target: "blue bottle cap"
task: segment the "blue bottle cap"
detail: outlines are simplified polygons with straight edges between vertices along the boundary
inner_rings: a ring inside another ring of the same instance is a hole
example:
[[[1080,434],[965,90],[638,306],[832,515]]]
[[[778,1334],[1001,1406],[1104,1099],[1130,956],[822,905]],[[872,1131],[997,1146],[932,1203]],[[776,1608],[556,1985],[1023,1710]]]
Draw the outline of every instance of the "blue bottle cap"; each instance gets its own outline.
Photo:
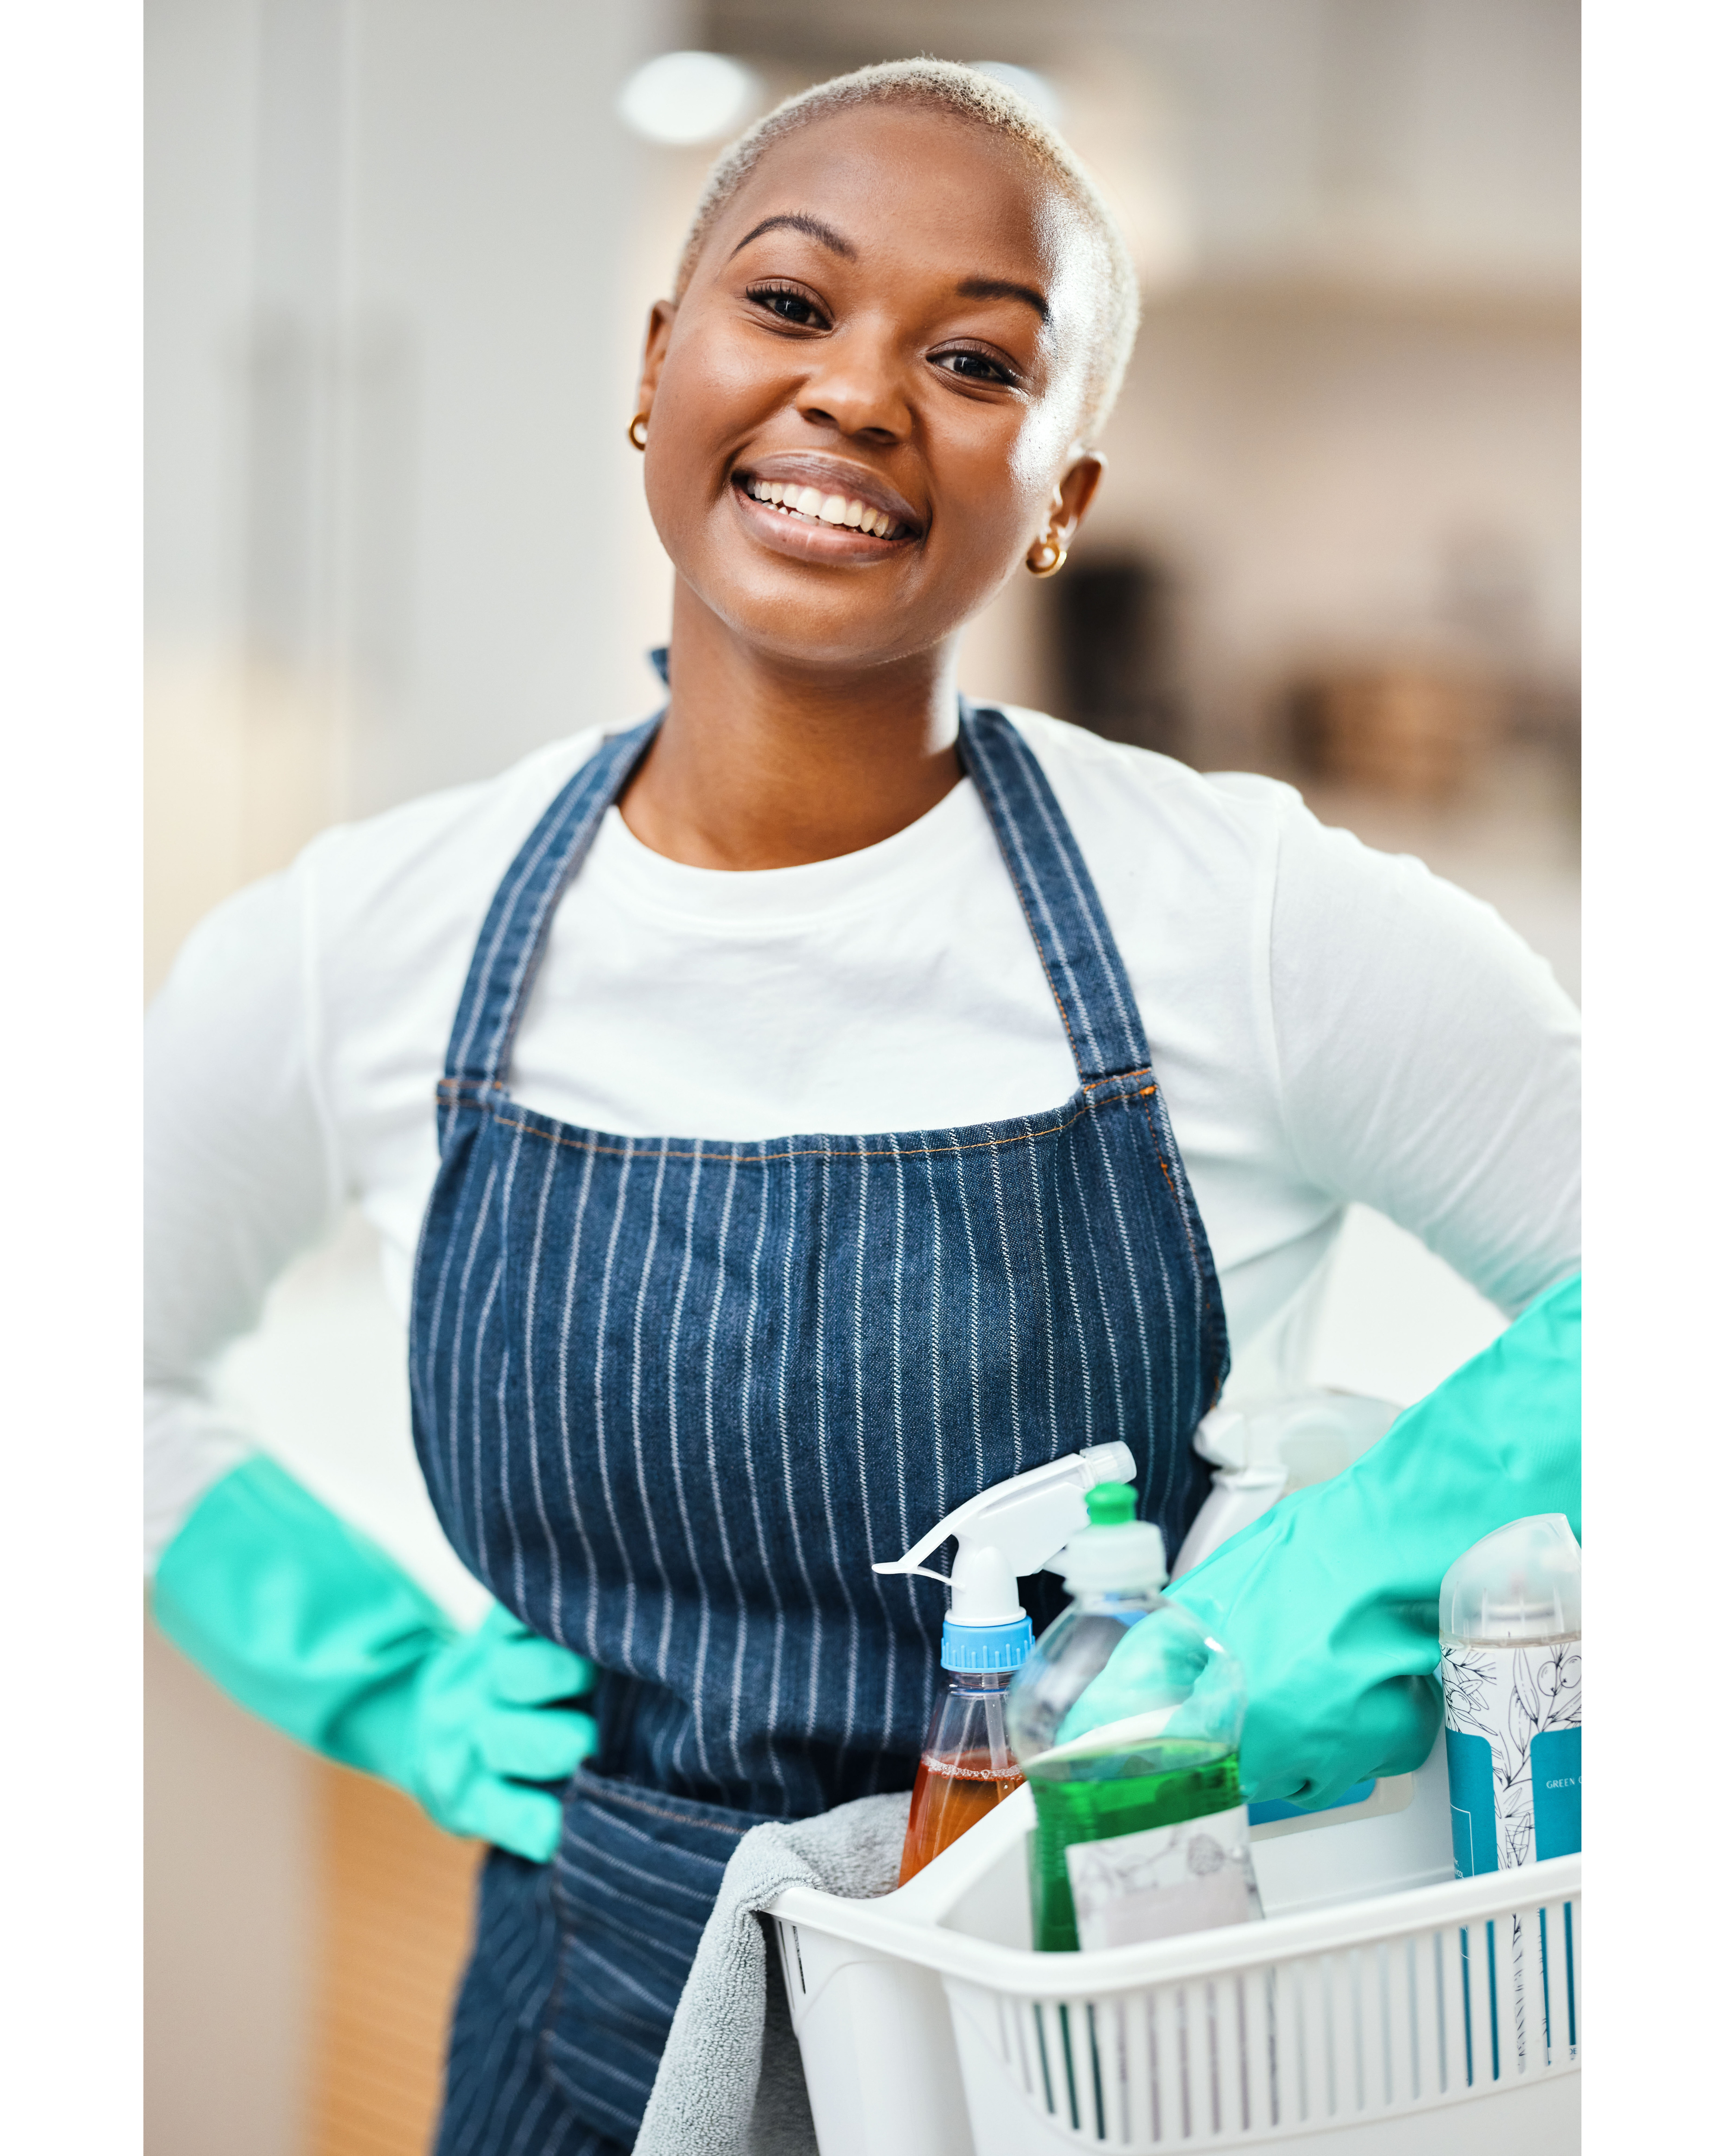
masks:
[[[1034,1640],[1029,1619],[1024,1614],[1009,1623],[988,1625],[958,1625],[948,1615],[944,1621],[941,1658],[944,1668],[963,1671],[986,1672],[1016,1670],[1028,1657]]]

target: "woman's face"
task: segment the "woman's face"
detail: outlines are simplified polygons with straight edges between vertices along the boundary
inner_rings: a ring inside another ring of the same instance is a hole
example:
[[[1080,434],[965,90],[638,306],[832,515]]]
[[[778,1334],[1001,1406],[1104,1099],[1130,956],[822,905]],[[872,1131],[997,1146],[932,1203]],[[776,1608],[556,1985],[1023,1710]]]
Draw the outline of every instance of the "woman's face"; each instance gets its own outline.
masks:
[[[1070,536],[1100,477],[1100,460],[1073,453],[1096,325],[1095,244],[1068,203],[1016,150],[977,126],[911,107],[865,107],[815,121],[770,148],[715,225],[681,303],[655,309],[643,373],[647,497],[657,529],[685,584],[751,645],[814,665],[880,665],[937,645],[993,596],[1049,526]]]

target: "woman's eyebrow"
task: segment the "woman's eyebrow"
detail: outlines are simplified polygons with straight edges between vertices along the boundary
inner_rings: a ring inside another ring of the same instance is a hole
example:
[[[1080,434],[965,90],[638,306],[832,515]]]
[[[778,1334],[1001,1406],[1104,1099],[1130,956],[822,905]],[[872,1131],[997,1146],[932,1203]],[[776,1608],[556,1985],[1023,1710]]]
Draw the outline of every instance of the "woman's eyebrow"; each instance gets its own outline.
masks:
[[[829,225],[806,213],[778,213],[764,219],[743,237],[732,251],[732,257],[764,233],[777,228],[791,228],[810,237],[840,257],[853,260],[856,259],[856,249]]]
[[[1017,299],[1031,306],[1045,324],[1050,319],[1050,307],[1044,295],[1034,288],[1012,281],[989,278],[973,277],[962,281],[956,288],[959,297],[978,299]]]

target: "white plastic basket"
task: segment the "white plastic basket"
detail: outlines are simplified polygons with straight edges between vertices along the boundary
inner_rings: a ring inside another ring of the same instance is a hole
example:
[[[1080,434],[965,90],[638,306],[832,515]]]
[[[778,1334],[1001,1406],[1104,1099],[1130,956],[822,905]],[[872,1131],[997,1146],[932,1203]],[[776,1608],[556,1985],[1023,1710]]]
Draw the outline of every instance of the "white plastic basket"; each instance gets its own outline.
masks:
[[[1022,1789],[902,1890],[869,1902],[789,1889],[772,1908],[822,2156],[1034,2156],[1094,2149],[1147,2152],[1282,2146],[1309,2156],[1565,2156],[1579,2148],[1580,1857],[1558,1859],[1512,1872],[1381,1892],[1386,1875],[1425,1880],[1448,1873],[1448,1802],[1440,1746],[1433,1765],[1329,1823],[1255,1828],[1253,1854],[1268,1914],[1266,1921],[1096,1953],[1032,1953],[1024,1840],[1032,1821],[1029,1792]]]

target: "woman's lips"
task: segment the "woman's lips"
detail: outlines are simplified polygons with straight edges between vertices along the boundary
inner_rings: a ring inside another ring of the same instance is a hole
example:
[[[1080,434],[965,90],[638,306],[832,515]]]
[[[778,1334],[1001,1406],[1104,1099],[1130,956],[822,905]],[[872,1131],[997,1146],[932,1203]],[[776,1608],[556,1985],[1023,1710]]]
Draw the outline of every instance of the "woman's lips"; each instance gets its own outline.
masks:
[[[815,562],[880,561],[904,550],[912,542],[907,526],[855,495],[841,494],[836,486],[827,491],[735,474],[731,490],[738,510],[752,534],[773,550],[793,558]],[[760,496],[778,493],[778,501]],[[864,529],[865,519],[875,528]]]
[[[732,470],[730,490],[750,531],[776,552],[807,562],[866,563],[884,561],[922,538],[927,522],[873,467],[850,459],[803,449],[793,451],[762,451]]]
[[[739,473],[736,482],[751,499],[782,510],[785,514],[820,521],[832,527],[845,526],[890,539],[909,536],[909,523],[869,495],[855,493],[844,485],[845,474],[818,475],[812,483],[800,483],[795,475],[787,480],[768,473]]]

